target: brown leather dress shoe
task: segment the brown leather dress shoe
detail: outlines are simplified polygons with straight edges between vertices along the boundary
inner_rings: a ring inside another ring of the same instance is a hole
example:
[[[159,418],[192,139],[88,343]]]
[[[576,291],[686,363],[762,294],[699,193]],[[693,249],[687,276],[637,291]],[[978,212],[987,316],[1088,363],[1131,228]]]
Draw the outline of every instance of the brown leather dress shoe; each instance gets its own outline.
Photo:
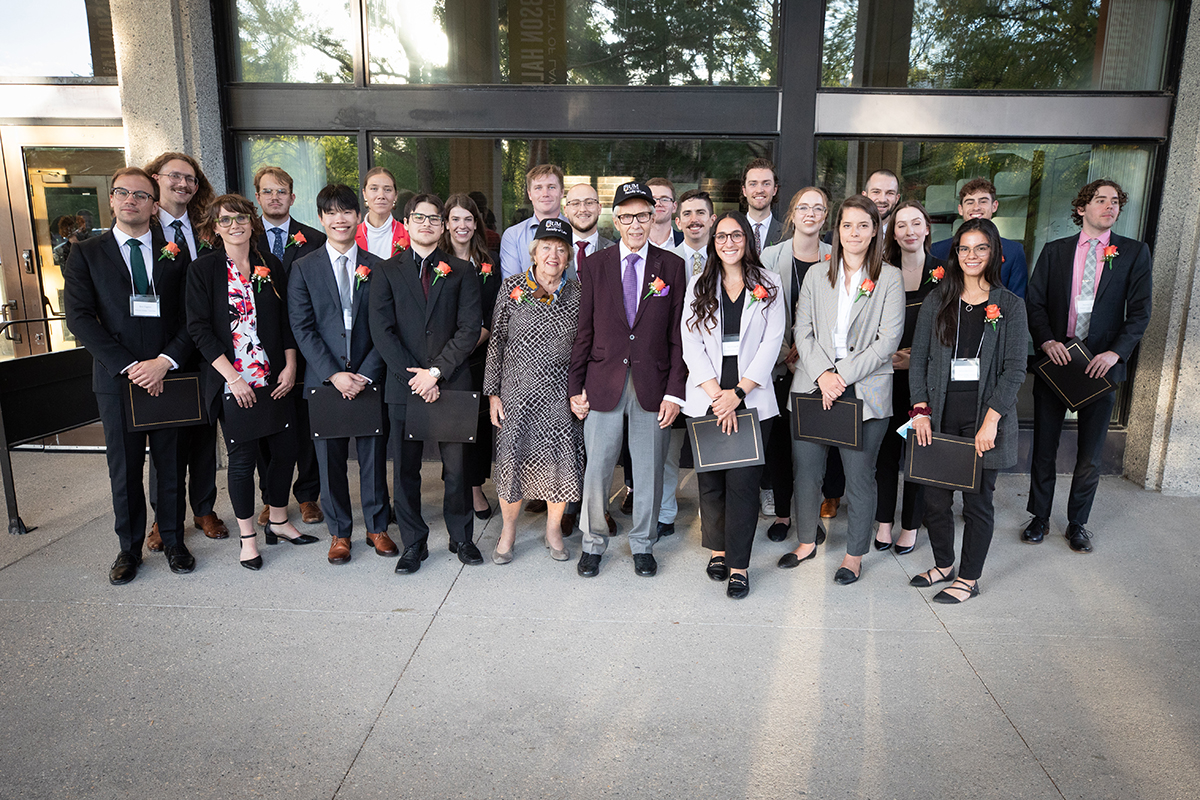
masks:
[[[270,509],[268,505],[264,504],[263,508],[258,516],[257,521],[259,526],[265,526],[270,520]]]
[[[351,541],[349,537],[333,537],[331,541],[331,546],[328,555],[328,561],[332,564],[343,564],[348,562],[351,558]]]
[[[213,513],[204,516],[194,517],[194,524],[197,529],[203,530],[206,537],[212,539],[223,539],[228,538],[229,532],[224,522]]]
[[[389,537],[386,532],[378,533],[371,533],[367,532],[366,537],[368,542],[375,550],[378,555],[388,557],[400,555],[397,547]]]
[[[836,518],[840,504],[840,498],[828,498],[823,500],[820,511],[820,517],[826,519]]]
[[[325,517],[318,504],[318,503],[311,501],[300,502],[300,509],[303,522],[309,524],[316,524],[324,521]]]
[[[155,552],[161,552],[164,548],[160,534],[158,524],[154,523],[146,540],[146,546],[148,550]]]

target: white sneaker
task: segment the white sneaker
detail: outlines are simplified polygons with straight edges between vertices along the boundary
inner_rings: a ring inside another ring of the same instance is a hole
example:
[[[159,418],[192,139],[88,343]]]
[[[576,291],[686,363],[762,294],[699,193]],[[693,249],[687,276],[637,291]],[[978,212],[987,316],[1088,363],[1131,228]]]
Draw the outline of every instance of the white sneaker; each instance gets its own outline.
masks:
[[[761,513],[764,518],[774,518],[776,514],[774,496],[772,489],[762,489],[760,492],[760,497]]]

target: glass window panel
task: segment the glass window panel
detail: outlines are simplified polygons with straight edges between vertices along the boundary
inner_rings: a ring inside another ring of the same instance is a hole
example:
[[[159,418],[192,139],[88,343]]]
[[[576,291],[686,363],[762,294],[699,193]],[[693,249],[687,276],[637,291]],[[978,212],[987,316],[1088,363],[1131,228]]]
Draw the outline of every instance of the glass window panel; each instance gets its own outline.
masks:
[[[0,33],[0,77],[116,77],[116,62],[108,0],[40,0],[35,3],[10,3],[5,10],[3,29]]]
[[[822,85],[829,87],[903,87],[927,89],[1151,91],[1161,90],[1175,0],[1069,0],[1052,4],[1034,0],[915,0],[906,4],[871,0],[829,0],[826,7]],[[912,14],[899,10],[908,5]]]
[[[765,0],[711,0],[702,4],[689,0],[649,0],[634,5],[620,0],[509,0],[444,3],[433,0],[368,0],[368,30],[370,81],[378,83],[475,83],[633,85],[775,85],[778,3]]]
[[[296,201],[291,210],[291,215],[297,220],[319,228],[315,204],[316,194],[329,183],[344,183],[357,189],[359,185],[357,139],[351,136],[318,136],[287,135],[283,136],[238,136],[238,148],[242,180],[241,193],[254,200],[253,176],[258,169],[267,165],[282,167],[292,178]]]
[[[235,61],[235,81],[281,83],[353,83],[353,43],[358,27],[348,2],[327,2],[323,0],[236,0],[234,16],[239,46]]]

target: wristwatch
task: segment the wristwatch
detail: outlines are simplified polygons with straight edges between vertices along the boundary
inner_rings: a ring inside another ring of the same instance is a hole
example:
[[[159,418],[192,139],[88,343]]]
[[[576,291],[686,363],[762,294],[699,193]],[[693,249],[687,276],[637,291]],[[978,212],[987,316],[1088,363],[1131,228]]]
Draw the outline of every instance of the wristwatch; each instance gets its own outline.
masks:
[[[737,395],[739,399],[744,400],[746,396],[746,392],[739,386],[735,386],[734,389],[735,394]]]
[[[434,366],[429,369],[429,374],[436,380],[434,381],[439,381],[442,376],[442,373],[439,367]]]

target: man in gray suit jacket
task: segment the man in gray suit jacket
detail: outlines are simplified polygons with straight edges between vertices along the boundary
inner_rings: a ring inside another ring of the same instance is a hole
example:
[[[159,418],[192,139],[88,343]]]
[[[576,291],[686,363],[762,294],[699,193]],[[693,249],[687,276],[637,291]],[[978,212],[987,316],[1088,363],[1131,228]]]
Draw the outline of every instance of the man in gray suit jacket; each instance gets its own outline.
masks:
[[[372,343],[369,325],[369,283],[379,258],[357,247],[354,239],[361,212],[355,190],[341,184],[325,186],[317,196],[318,216],[328,239],[320,248],[294,261],[288,285],[289,317],[297,344],[308,364],[303,384],[306,397],[329,383],[347,400],[352,400],[369,385],[383,383],[384,361]],[[327,560],[333,565],[350,561],[352,519],[347,469],[349,438],[319,438],[314,442],[320,479],[320,500],[332,541]],[[355,437],[367,542],[381,556],[396,556],[399,550],[387,535],[386,436],[382,431],[379,435]]]

